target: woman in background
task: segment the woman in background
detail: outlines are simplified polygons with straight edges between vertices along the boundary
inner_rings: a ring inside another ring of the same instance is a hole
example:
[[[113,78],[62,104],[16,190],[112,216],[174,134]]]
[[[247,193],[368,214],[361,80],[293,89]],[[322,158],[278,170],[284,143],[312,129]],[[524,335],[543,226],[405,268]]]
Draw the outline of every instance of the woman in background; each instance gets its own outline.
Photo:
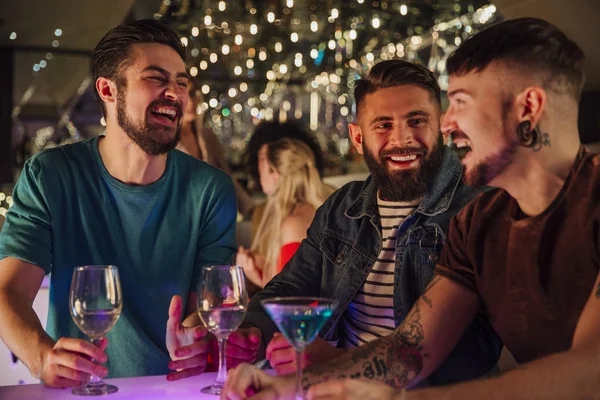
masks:
[[[314,217],[317,208],[325,201],[332,191],[329,187],[323,184],[315,164],[315,155],[305,143],[295,139],[285,138],[263,145],[258,152],[258,170],[262,189],[267,196],[267,203],[250,250],[239,247],[236,263],[243,266],[247,279],[261,288],[277,274],[290,259],[306,236],[306,232]]]

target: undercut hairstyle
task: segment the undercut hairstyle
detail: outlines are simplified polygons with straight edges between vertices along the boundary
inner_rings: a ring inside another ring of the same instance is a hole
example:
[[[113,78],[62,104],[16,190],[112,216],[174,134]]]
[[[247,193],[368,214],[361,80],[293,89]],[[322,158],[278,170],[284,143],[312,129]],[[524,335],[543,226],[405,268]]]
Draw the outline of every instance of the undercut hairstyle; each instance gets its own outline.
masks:
[[[510,66],[516,66],[528,71],[535,71],[544,74],[541,83],[544,88],[556,88],[563,89],[577,100],[579,99],[585,79],[583,70],[585,61],[585,55],[579,46],[553,25],[543,20],[534,18],[520,18],[502,22],[491,26],[468,39],[448,58],[446,65],[448,74],[459,76],[472,72],[479,72],[483,70],[494,61],[506,62]]]
[[[175,31],[170,27],[159,21],[151,19],[146,19],[120,25],[110,30],[98,43],[92,52],[92,76],[95,83],[99,77],[104,77],[115,81],[122,86],[127,84],[121,72],[132,63],[131,45],[145,43],[153,43],[162,44],[171,47],[177,52],[184,62],[186,61],[186,48]],[[94,92],[102,107],[103,113],[106,117],[106,108],[97,91]]]
[[[416,85],[428,91],[434,103],[441,109],[440,87],[433,73],[426,68],[420,65],[401,60],[389,60],[376,63],[370,70],[366,78],[356,80],[354,84],[354,97],[356,109],[356,113],[358,114],[360,106],[367,94],[373,93],[381,89],[405,85]]]

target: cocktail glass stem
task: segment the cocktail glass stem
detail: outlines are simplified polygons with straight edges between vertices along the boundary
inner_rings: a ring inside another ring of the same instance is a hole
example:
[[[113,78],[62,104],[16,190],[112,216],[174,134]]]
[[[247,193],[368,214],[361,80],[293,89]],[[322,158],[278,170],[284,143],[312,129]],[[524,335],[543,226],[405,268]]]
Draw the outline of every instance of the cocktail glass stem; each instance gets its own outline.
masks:
[[[223,386],[227,379],[226,355],[225,352],[226,343],[224,338],[217,338],[218,343],[219,355],[219,363],[218,372],[215,384],[215,386]]]
[[[304,397],[302,385],[302,364],[303,350],[296,350],[296,400],[304,400]]]

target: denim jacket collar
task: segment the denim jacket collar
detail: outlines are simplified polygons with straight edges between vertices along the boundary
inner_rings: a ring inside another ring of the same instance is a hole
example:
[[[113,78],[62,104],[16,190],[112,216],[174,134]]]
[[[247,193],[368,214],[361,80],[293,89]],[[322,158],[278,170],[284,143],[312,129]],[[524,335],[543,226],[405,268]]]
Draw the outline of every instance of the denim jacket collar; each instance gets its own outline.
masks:
[[[455,155],[448,147],[444,146],[443,151],[444,152],[440,169],[433,183],[429,189],[424,195],[423,199],[416,211],[427,216],[432,216],[445,212],[449,207],[456,191],[460,183],[463,171],[462,164]],[[378,215],[377,194],[377,187],[371,174],[364,183],[360,194],[357,200],[346,210],[345,215],[350,218],[356,219],[366,216],[372,218]]]

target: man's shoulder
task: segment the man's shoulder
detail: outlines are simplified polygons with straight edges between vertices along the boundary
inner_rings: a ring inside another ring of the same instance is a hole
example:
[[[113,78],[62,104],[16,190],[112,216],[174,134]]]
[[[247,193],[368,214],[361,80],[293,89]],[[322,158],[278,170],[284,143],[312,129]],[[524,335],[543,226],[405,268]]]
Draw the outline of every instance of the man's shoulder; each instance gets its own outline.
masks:
[[[364,181],[355,181],[349,182],[345,184],[338,189],[331,195],[329,199],[333,199],[342,200],[346,201],[351,204],[358,199],[365,189],[369,182],[370,178]]]
[[[498,213],[501,213],[506,211],[511,198],[505,190],[497,188],[485,187],[481,188],[479,193],[474,196],[474,199],[464,206],[457,216],[459,219],[468,220],[476,219],[485,224],[485,221],[495,218]]]
[[[88,139],[80,142],[58,146],[42,150],[34,155],[27,161],[27,165],[37,171],[49,168],[55,169],[67,166],[82,159],[91,162],[92,155],[91,141],[94,139]]]
[[[190,155],[175,149],[172,153],[174,164],[179,174],[188,175],[188,180],[197,181],[208,182],[227,185],[232,184],[232,180],[227,173],[222,170],[196,158]]]

